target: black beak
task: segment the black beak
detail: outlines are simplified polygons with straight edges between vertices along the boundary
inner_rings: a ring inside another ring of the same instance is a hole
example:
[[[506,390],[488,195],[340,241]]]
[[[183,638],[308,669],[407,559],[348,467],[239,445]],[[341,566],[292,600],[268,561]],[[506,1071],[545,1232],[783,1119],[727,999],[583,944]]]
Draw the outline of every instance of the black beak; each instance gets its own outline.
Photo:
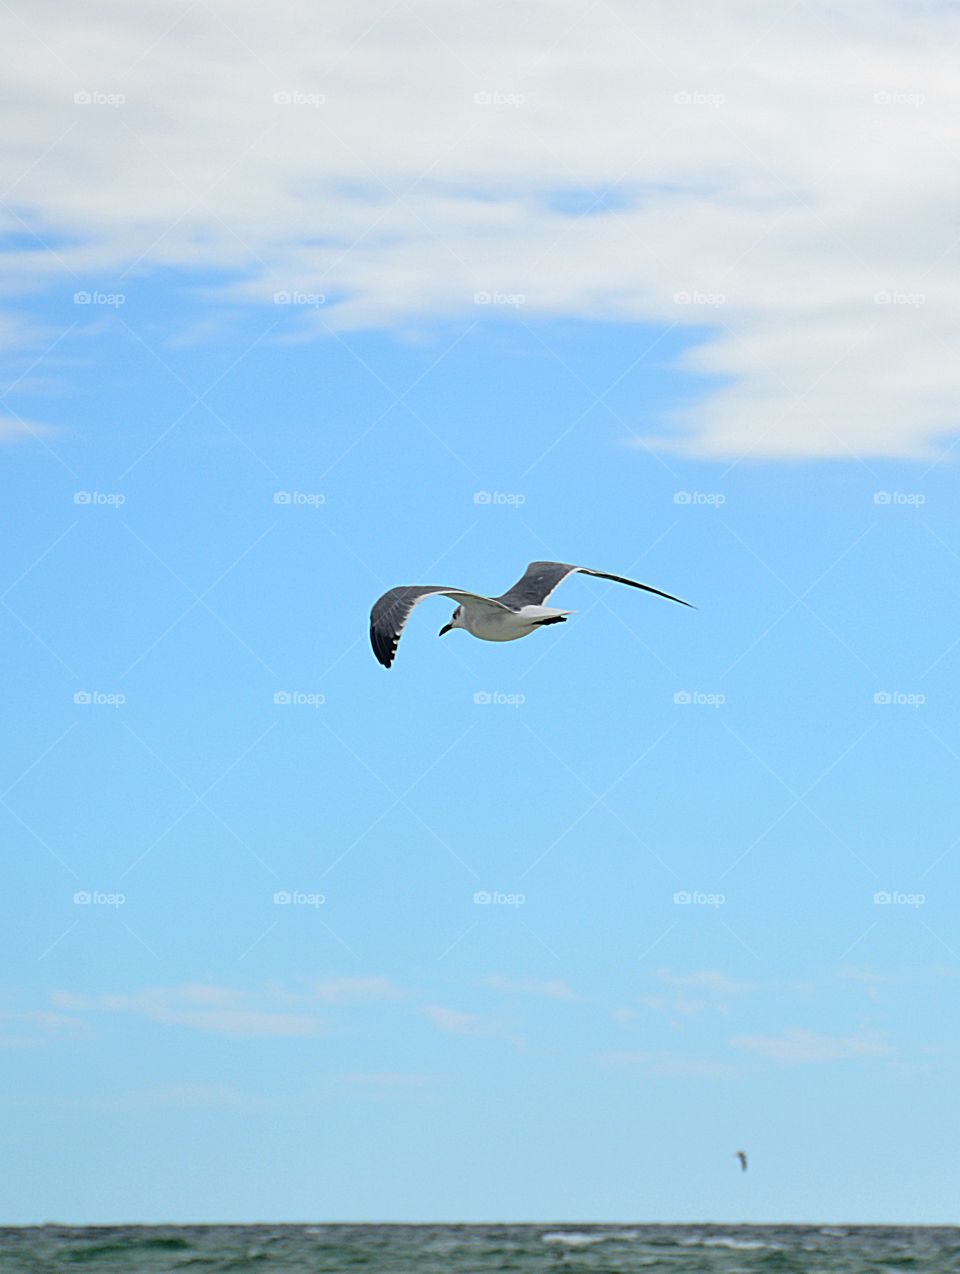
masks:
[[[448,623],[440,630],[438,635],[442,636],[448,632],[453,628],[453,623]]]

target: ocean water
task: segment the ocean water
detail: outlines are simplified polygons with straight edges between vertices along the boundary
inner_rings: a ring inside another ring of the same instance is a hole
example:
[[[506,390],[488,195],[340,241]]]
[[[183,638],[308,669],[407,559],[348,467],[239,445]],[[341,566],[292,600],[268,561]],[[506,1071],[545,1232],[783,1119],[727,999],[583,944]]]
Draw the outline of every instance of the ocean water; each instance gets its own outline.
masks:
[[[363,1271],[368,1274],[482,1274],[489,1271],[555,1271],[559,1274],[669,1271],[673,1274],[783,1274],[851,1274],[908,1271],[912,1274],[946,1274],[960,1270],[960,1228],[851,1226],[599,1225],[555,1224],[529,1225],[261,1225],[84,1227],[52,1226],[0,1228],[0,1274],[60,1274],[64,1271],[123,1271],[129,1274],[166,1274],[170,1272],[258,1271],[262,1274]]]

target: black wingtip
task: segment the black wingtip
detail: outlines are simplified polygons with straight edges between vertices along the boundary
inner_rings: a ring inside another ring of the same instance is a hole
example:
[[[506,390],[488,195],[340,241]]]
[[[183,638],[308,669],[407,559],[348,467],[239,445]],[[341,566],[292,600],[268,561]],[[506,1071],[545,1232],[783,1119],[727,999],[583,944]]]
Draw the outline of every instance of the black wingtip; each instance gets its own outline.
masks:
[[[384,641],[375,626],[371,623],[370,632],[370,640],[372,649],[376,659],[383,667],[389,669],[393,661],[396,651],[395,647],[391,649],[390,644]]]

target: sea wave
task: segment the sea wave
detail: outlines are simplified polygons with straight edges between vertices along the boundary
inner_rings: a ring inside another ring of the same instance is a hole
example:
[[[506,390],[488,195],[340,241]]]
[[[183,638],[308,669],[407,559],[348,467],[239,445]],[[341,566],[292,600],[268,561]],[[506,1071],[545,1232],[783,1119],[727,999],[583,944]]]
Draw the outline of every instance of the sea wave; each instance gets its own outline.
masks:
[[[554,1243],[574,1247],[582,1247],[604,1242],[621,1236],[603,1233],[599,1234],[580,1232],[548,1232],[541,1236],[543,1243]]]
[[[722,1248],[734,1250],[781,1250],[781,1244],[766,1243],[760,1240],[720,1235],[722,1236],[706,1236],[681,1239],[678,1245],[686,1247],[701,1247]]]

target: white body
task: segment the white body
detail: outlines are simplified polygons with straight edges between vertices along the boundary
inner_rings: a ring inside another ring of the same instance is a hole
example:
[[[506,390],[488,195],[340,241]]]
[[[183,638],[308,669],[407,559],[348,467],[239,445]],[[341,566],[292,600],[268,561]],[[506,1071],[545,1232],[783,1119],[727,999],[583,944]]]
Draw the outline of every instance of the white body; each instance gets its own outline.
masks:
[[[576,612],[540,606],[527,606],[518,611],[512,611],[501,606],[470,603],[464,603],[456,611],[451,621],[451,627],[464,629],[480,640],[502,642],[515,640],[530,634],[546,620],[563,618]]]

